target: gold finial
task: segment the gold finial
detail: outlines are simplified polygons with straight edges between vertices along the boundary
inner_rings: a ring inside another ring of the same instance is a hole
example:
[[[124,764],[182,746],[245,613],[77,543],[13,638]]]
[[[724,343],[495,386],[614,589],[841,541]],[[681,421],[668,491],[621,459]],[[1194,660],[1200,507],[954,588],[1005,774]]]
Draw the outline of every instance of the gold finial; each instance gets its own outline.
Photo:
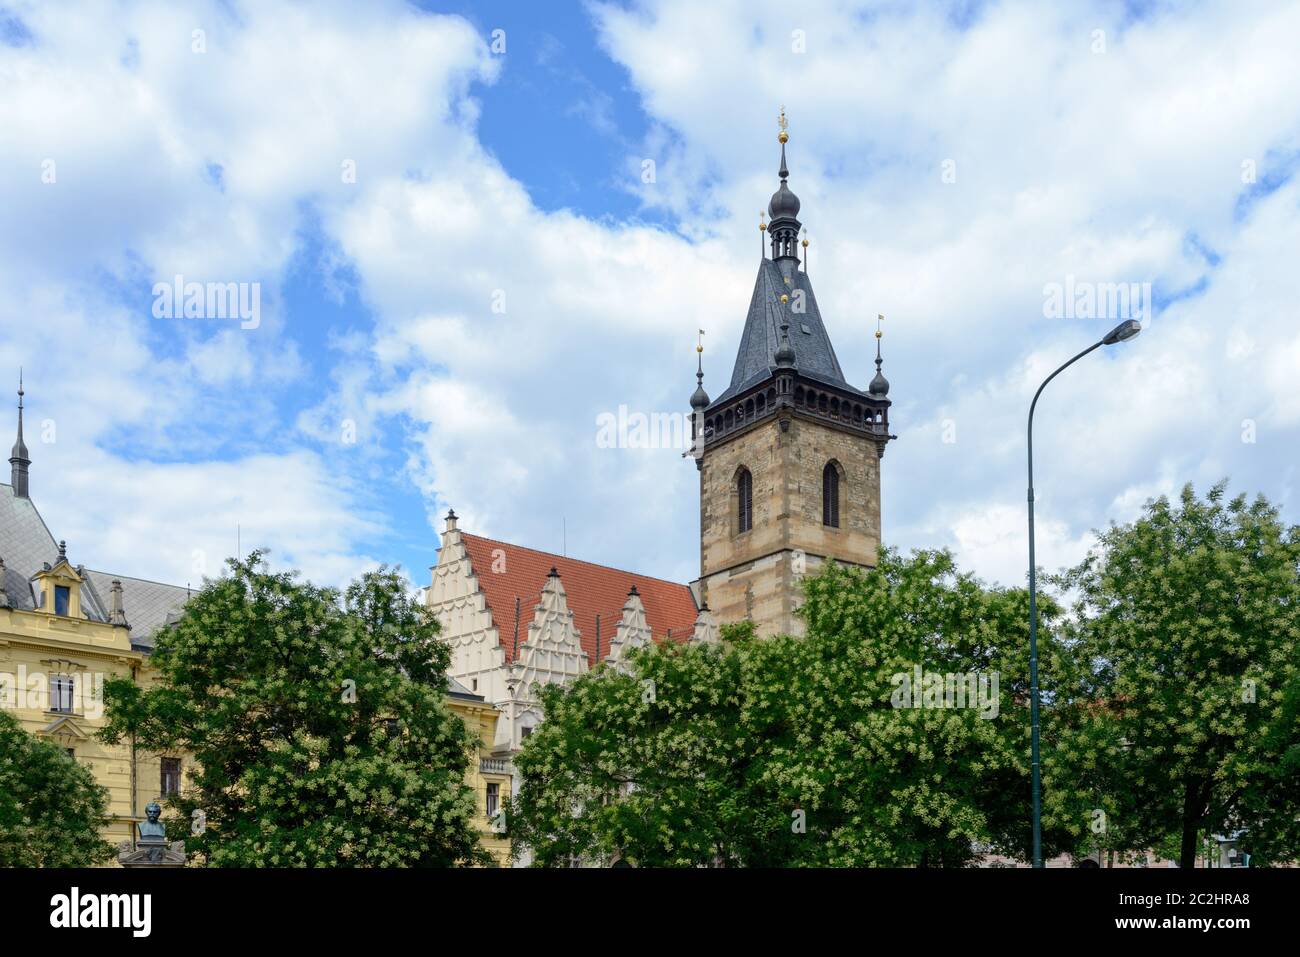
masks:
[[[760,231],[765,231],[767,227],[765,220],[766,214],[764,211],[760,211],[760,223],[759,227]]]
[[[807,232],[806,228],[802,230],[802,246],[806,249],[809,245],[809,241],[807,237]]]
[[[703,353],[702,338],[704,334],[704,329],[698,330],[699,336],[697,347],[697,353]]]
[[[882,338],[882,332],[880,327],[884,320],[883,314],[878,314],[878,327],[875,333],[875,337],[878,339]]]
[[[782,304],[787,304],[789,299],[788,294],[783,294],[779,297]]]
[[[778,137],[779,142],[784,144],[788,141],[787,124],[784,107],[782,104],[780,111],[778,122],[780,130]]]

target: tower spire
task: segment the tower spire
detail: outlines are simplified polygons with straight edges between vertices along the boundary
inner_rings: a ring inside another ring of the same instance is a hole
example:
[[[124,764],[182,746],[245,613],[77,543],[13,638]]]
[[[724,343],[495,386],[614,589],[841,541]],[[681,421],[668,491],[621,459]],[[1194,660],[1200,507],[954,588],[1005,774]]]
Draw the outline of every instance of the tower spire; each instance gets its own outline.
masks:
[[[876,373],[869,386],[868,391],[870,395],[880,398],[887,396],[889,388],[889,382],[883,375],[882,370],[881,344],[882,332],[881,328],[884,318],[883,314],[878,314],[878,327],[875,333],[877,345],[877,355],[875,361]]]
[[[10,460],[11,466],[11,482],[16,497],[29,498],[29,488],[28,471],[30,464],[29,453],[24,441],[23,428],[23,400],[24,394],[21,367],[18,391],[18,420],[16,441],[12,448]]]
[[[694,455],[696,459],[697,469],[700,465],[700,452],[704,438],[704,410],[710,405],[710,399],[703,387],[702,356],[703,349],[702,340],[705,331],[700,328],[697,346],[697,387],[690,399],[690,404],[692,409],[691,420],[691,436],[692,444],[690,450],[683,452],[683,456]]]
[[[785,258],[798,261],[797,238],[801,225],[797,218],[800,208],[800,200],[789,188],[787,181],[789,174],[786,158],[786,144],[788,140],[787,120],[783,106],[778,119],[779,128],[778,139],[781,145],[781,159],[779,172],[780,184],[770,201],[768,209],[771,220],[767,230],[772,246],[772,259],[776,260]]]
[[[702,369],[702,354],[703,350],[702,341],[704,330],[698,330],[699,338],[697,345],[697,387],[691,398],[690,402],[692,409],[698,411],[706,408],[709,404],[710,400],[702,385],[703,374]]]
[[[778,135],[778,139],[781,145],[781,159],[779,171],[779,177],[782,183],[786,181],[789,175],[787,166],[785,145],[788,141],[787,122],[785,116],[784,108],[782,107],[779,119],[780,131]]]

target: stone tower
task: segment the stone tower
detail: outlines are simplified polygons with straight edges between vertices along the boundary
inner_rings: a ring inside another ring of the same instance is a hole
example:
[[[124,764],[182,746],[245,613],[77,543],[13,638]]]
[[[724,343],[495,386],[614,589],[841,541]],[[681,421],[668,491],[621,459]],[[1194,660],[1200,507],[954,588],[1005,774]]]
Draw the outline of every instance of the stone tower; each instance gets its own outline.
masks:
[[[799,580],[827,560],[862,566],[874,566],[881,539],[880,462],[890,436],[888,383],[881,371],[878,328],[876,375],[865,392],[847,383],[831,345],[805,268],[800,269],[800,202],[787,185],[785,121],[782,113],[780,184],[769,205],[770,224],[760,225],[770,246],[770,259],[765,247],[730,383],[715,401],[704,392],[701,365],[692,399],[696,464],[700,474],[701,516],[701,599],[721,623],[752,619],[760,634],[803,634],[803,623],[795,613],[802,599]]]

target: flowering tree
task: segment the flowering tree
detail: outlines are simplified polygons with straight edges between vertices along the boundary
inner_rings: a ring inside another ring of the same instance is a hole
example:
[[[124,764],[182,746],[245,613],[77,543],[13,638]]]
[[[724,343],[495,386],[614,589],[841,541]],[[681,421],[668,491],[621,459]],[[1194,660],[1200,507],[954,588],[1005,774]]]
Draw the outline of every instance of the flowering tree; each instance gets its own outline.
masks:
[[[755,639],[747,626],[727,628],[722,645],[662,645],[637,652],[629,674],[602,666],[566,687],[544,691],[545,722],[531,735],[516,762],[523,783],[507,817],[517,853],[527,847],[540,865],[625,858],[643,866],[960,866],[971,862],[986,847],[1025,857],[1029,843],[1027,596],[1024,590],[991,589],[958,572],[947,552],[919,552],[906,559],[887,549],[871,572],[831,568],[806,583],[807,636]],[[1074,846],[1084,831],[1082,820],[1073,828],[1049,828],[1044,840],[1053,852]],[[1063,672],[1049,633],[1042,639],[1046,674]],[[953,701],[947,690],[960,682],[970,698]],[[1049,599],[1041,607],[1048,622],[1057,612]]]
[[[188,849],[213,866],[436,866],[485,861],[473,823],[474,800],[465,778],[473,740],[463,723],[444,706],[449,649],[436,639],[438,624],[407,593],[401,576],[384,569],[364,575],[343,593],[299,581],[293,574],[271,574],[256,551],[246,560],[229,560],[230,574],[210,582],[190,600],[179,623],[160,634],[151,659],[160,681],[146,690],[126,679],[105,683],[108,722],[102,734],[110,742],[134,735],[138,747],[154,751],[184,751],[196,760],[190,788],[170,803],[181,813],[168,824],[174,838],[185,838]]]
[[[1300,574],[1300,529],[1282,526],[1276,509],[1263,498],[1226,500],[1222,482],[1200,500],[1188,484],[1175,504],[1164,497],[1149,502],[1137,522],[1113,526],[1101,535],[1099,548],[1077,567],[1055,579],[1059,586],[1077,593],[1074,620],[1066,632],[1074,660],[1083,664],[1069,695],[1074,704],[1056,761],[1061,774],[1085,778],[1108,812],[1109,845],[1138,851],[1175,837],[1181,866],[1193,867],[1200,841],[1211,835],[1246,831],[1240,842],[1260,864],[1300,859]]]
[[[114,849],[98,835],[107,811],[107,791],[96,783],[91,771],[68,755],[61,746],[26,732],[12,714],[0,709],[0,867],[86,867],[109,860]]]

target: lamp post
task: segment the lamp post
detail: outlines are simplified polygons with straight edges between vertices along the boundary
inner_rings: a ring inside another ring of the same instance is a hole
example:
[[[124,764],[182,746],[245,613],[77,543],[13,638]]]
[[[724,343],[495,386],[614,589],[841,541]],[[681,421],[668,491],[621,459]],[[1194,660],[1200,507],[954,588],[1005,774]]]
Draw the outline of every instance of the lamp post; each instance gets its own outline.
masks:
[[[1103,338],[1077,354],[1059,367],[1044,380],[1034,395],[1028,415],[1028,520],[1029,542],[1029,617],[1030,639],[1032,823],[1032,860],[1034,868],[1043,868],[1041,841],[1041,797],[1039,695],[1037,639],[1036,578],[1032,436],[1033,416],[1037,401],[1048,383],[1073,363],[1103,345],[1112,345],[1135,337],[1141,330],[1141,324],[1136,320],[1129,319],[1115,327]]]

